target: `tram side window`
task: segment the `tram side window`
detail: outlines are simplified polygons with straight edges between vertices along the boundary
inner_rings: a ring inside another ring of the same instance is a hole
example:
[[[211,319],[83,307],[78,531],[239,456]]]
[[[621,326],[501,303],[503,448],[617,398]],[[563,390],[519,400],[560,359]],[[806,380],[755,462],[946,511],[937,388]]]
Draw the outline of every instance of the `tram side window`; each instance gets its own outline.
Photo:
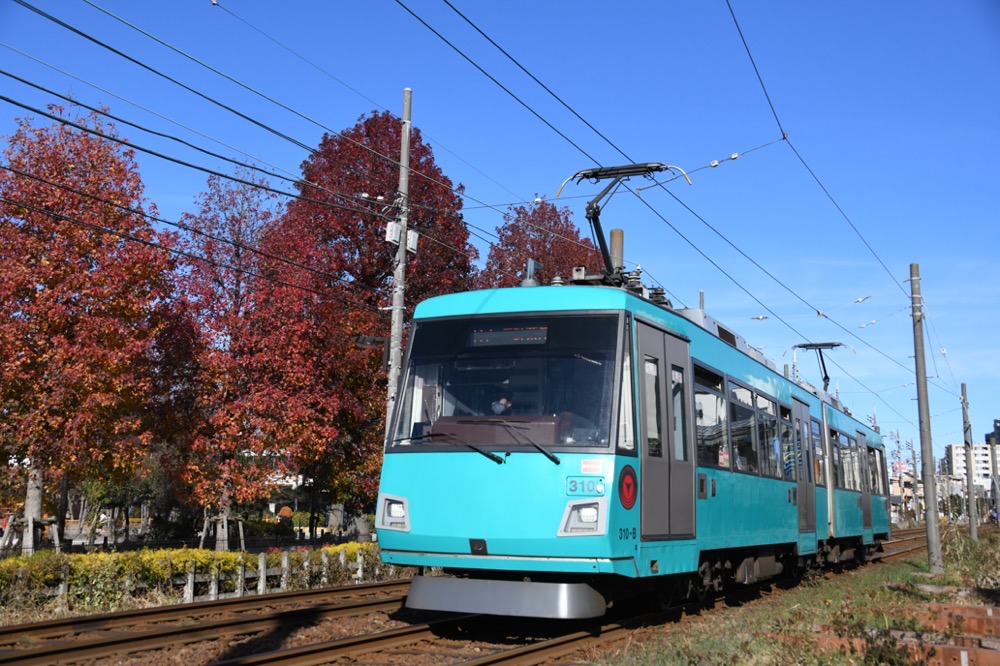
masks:
[[[773,400],[757,395],[757,419],[758,442],[760,446],[761,475],[773,478],[782,478],[783,474],[781,462],[782,458],[781,445],[778,431],[777,414],[777,407]]]
[[[876,494],[882,496],[886,495],[883,481],[884,475],[884,459],[882,451],[869,447],[868,450],[868,469],[870,481],[870,490],[872,494]]]
[[[827,486],[824,451],[821,433],[821,424],[817,421],[812,419],[811,424],[812,437],[814,449],[814,454],[815,474],[816,484],[820,486]]]
[[[850,468],[852,475],[849,487],[854,490],[861,491],[863,481],[862,472],[862,466],[863,464],[857,442],[856,438],[848,438],[849,447],[851,454],[851,458],[852,464]]]
[[[684,461],[688,460],[686,441],[686,406],[684,396],[685,386],[683,369],[672,365],[671,380],[671,394],[673,422],[673,436],[674,460]]]
[[[791,409],[783,405],[779,405],[780,427],[781,454],[783,478],[787,481],[796,481],[796,456],[793,427],[791,421]]]
[[[832,482],[834,487],[839,488],[844,488],[844,471],[841,459],[839,440],[839,434],[836,430],[830,429],[829,436],[831,444],[832,466]]]
[[[733,455],[733,470],[754,474],[758,474],[758,447],[756,439],[755,414],[752,390],[736,385],[731,385],[729,394],[730,400],[730,431]]]
[[[645,355],[644,364],[644,390],[647,452],[650,457],[662,457],[662,418],[660,406],[660,371],[658,359]]]
[[[856,451],[856,447],[852,452],[851,444],[851,440],[846,434],[838,433],[838,447],[840,451],[841,465],[843,470],[841,487],[848,490],[857,490],[857,463],[854,457]]]
[[[798,473],[800,478],[808,482],[812,482],[812,470],[805,465],[808,458],[808,450],[811,445],[809,438],[810,435],[807,424],[801,421],[801,419],[796,419],[795,423],[796,443],[796,453],[798,460]]]
[[[780,422],[781,453],[782,457],[782,478],[787,481],[796,481],[795,455],[792,433],[792,424],[785,422]]]
[[[695,397],[696,437],[698,449],[698,465],[729,469],[730,463],[726,399],[722,394],[723,381],[721,376],[711,371],[695,365]]]
[[[625,343],[623,353],[622,386],[619,410],[618,435],[618,449],[623,452],[633,453],[635,449],[634,432],[633,378],[631,364],[631,355],[629,349],[630,335],[626,327]]]

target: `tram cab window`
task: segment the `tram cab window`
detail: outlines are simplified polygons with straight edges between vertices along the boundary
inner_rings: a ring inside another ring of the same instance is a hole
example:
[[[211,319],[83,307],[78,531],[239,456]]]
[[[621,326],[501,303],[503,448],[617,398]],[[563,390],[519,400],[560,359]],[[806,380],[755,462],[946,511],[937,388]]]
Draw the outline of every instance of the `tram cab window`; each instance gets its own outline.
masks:
[[[616,367],[619,345],[619,315],[550,315],[540,316],[454,318],[416,322],[390,447],[466,447],[470,445],[506,448],[520,447],[537,452],[537,445],[600,447],[609,445],[612,407],[616,379],[621,376]],[[513,406],[498,415],[492,408],[503,396]]]

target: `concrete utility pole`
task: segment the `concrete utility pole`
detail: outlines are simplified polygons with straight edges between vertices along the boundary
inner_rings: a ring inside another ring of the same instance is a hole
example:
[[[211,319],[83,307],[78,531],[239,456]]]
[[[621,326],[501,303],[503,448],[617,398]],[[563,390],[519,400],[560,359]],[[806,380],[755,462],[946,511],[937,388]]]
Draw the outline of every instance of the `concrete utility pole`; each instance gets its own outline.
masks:
[[[411,109],[412,89],[404,88],[401,140],[399,187],[397,204],[399,236],[393,280],[391,330],[387,404],[386,411],[386,433],[389,437],[390,423],[398,391],[402,354],[402,338],[405,311],[404,306],[406,260],[407,256],[409,167],[410,138],[411,130]]]
[[[940,574],[944,572],[938,521],[937,491],[935,483],[934,460],[932,445],[923,334],[923,317],[919,265],[913,262],[910,266],[910,278],[915,358],[915,371],[917,388],[920,438],[925,504],[925,519],[928,544],[928,559],[930,574]]]
[[[970,536],[974,541],[978,541],[978,503],[975,496],[974,485],[974,452],[971,427],[968,412],[968,402],[966,388],[966,383],[961,384],[961,396],[963,415],[964,439],[966,455],[966,469],[967,481],[966,486],[968,497],[968,507]]]
[[[899,429],[895,433],[898,481],[899,489],[899,524],[902,525],[905,517],[905,495],[903,477],[903,470],[905,465],[902,456],[902,446]]]
[[[1000,479],[998,479],[997,458],[997,440],[995,435],[989,436],[989,450],[991,469],[991,478],[992,506],[993,510],[997,512],[998,500],[998,486],[1000,486]]]

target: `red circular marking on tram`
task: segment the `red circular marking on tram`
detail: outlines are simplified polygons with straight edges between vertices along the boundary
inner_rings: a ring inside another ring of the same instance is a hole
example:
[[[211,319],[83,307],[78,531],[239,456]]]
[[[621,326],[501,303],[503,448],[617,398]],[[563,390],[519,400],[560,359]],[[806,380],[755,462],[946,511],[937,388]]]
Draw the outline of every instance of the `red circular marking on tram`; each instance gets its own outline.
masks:
[[[627,510],[631,509],[636,503],[638,491],[638,483],[636,474],[634,470],[630,465],[626,465],[621,471],[619,477],[619,496],[622,506]]]

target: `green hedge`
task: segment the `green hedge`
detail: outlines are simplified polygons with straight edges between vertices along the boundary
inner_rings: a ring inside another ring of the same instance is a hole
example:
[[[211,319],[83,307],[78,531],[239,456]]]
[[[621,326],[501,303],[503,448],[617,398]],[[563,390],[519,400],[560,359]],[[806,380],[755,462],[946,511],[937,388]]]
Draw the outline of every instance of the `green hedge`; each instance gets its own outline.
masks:
[[[243,560],[248,572],[257,571],[258,555],[184,548],[168,550],[145,549],[134,551],[81,554],[60,554],[45,552],[26,557],[16,557],[0,560],[0,603],[7,607],[36,607],[59,601],[58,589],[65,571],[68,588],[62,600],[72,607],[105,610],[114,609],[133,597],[152,592],[179,597],[181,582],[191,562],[195,563],[195,574],[220,573],[222,577],[235,576]],[[363,551],[362,581],[369,582],[404,577],[403,569],[380,563],[377,544],[345,543],[317,549],[297,548],[289,551],[290,567],[288,589],[301,589],[318,586],[324,578],[331,585],[346,584],[356,579],[358,551]],[[268,569],[281,569],[283,550],[273,548],[266,555]],[[223,583],[223,592],[234,590],[235,580],[231,578]],[[345,562],[341,565],[341,551]]]

